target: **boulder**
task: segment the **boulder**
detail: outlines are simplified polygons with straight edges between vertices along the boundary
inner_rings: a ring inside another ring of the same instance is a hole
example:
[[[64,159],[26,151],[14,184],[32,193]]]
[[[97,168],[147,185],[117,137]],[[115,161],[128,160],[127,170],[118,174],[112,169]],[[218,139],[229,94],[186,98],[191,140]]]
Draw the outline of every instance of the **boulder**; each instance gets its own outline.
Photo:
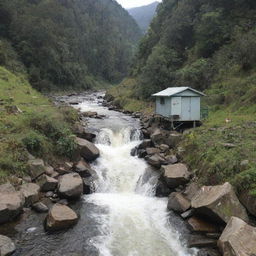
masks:
[[[178,163],[180,164],[177,164],[162,166],[161,170],[163,174],[163,178],[166,182],[169,187],[172,188],[176,188],[181,185],[184,185],[189,182],[190,174],[186,165],[184,164]]]
[[[192,217],[188,219],[188,223],[193,232],[198,232],[211,233],[218,232],[219,230],[219,226],[215,225],[200,218],[196,217]]]
[[[252,256],[256,255],[256,228],[249,225],[243,221],[243,220],[236,217],[231,217],[218,242],[218,246],[224,256]]]
[[[85,117],[93,118],[97,117],[98,113],[97,112],[87,111],[88,112],[84,112],[81,114]]]
[[[182,138],[182,134],[181,134],[177,132],[171,132],[168,136],[165,143],[166,144],[170,147],[173,148],[177,147],[177,145],[181,142]]]
[[[84,139],[76,137],[76,142],[80,151],[81,156],[86,160],[91,161],[92,161],[99,157],[100,153],[98,148],[92,143]]]
[[[167,185],[164,181],[159,180],[156,187],[156,196],[159,197],[168,197],[172,191]]]
[[[41,202],[38,202],[34,204],[33,203],[32,207],[35,211],[39,213],[43,213],[48,212],[48,208],[45,204]]]
[[[161,144],[159,147],[160,151],[164,153],[168,151],[169,150],[169,146],[165,144]]]
[[[197,253],[197,256],[221,256],[221,255],[217,249],[213,248],[202,248],[204,249],[200,249]]]
[[[91,174],[92,170],[90,165],[86,162],[83,160],[81,160],[75,165],[74,170],[76,172],[82,177],[87,178],[85,177],[89,177],[93,174]]]
[[[46,175],[42,175],[38,180],[38,184],[40,185],[41,191],[46,192],[55,190],[58,184],[58,180],[55,179]]]
[[[79,137],[87,140],[92,142],[94,138],[95,140],[96,136],[96,135],[86,130],[85,129],[79,122],[75,124],[74,129],[74,133]]]
[[[163,144],[166,144],[166,131],[160,130],[161,129],[156,129],[151,135],[150,137],[152,141],[155,146]]]
[[[55,204],[50,210],[47,217],[46,218],[45,226],[47,230],[54,231],[65,229],[69,228],[77,223],[78,217],[77,215],[72,209],[65,205],[59,204]]]
[[[189,209],[189,210],[181,214],[181,216],[184,220],[185,219],[192,217],[194,214],[194,209]]]
[[[0,185],[0,193],[10,193],[15,192],[15,190],[14,186],[9,183],[5,183],[5,184]]]
[[[60,177],[58,185],[58,191],[60,196],[66,198],[78,198],[82,195],[83,191],[83,181],[79,174],[75,173],[70,173],[72,174],[66,174],[61,177]]]
[[[86,194],[91,194],[93,191],[93,178],[91,177],[87,178],[83,178],[83,193]]]
[[[138,149],[139,148],[135,147],[131,150],[130,155],[132,156],[136,156],[138,152]]]
[[[0,224],[10,221],[17,217],[22,211],[25,200],[23,194],[19,192],[9,190],[8,192],[8,190],[4,192],[1,191],[0,194]]]
[[[249,193],[251,192],[247,191],[242,191],[239,196],[239,198],[242,204],[245,206],[249,213],[255,216],[256,216],[256,196]]]
[[[165,158],[168,164],[176,164],[178,161],[177,156],[175,155],[167,155]]]
[[[45,168],[44,161],[41,159],[33,159],[28,161],[28,164],[30,175],[31,176],[33,180],[45,173]]]
[[[52,176],[54,173],[54,168],[53,167],[48,165],[49,166],[45,166],[45,174],[49,176]]]
[[[221,223],[225,222],[226,224],[230,220],[231,216],[238,217],[248,222],[248,216],[244,207],[242,206],[237,197],[232,186],[228,182],[222,185],[212,186],[203,186],[198,192],[192,199],[191,204],[194,209],[195,209],[197,214],[207,217],[213,221]]]
[[[3,256],[7,256],[12,254],[16,249],[15,245],[12,240],[8,237],[1,235],[0,236],[0,255]]]
[[[169,195],[168,204],[167,208],[170,210],[173,210],[175,212],[182,213],[186,211],[190,208],[191,205],[189,200],[184,197],[181,193],[177,192],[174,192]]]
[[[187,243],[189,248],[197,247],[198,248],[210,247],[215,248],[217,245],[217,241],[216,239],[208,238],[202,235],[190,235],[187,240],[189,241]]]
[[[142,149],[139,149],[137,153],[138,157],[141,158],[145,158],[147,154],[146,150]]]
[[[145,139],[147,140],[143,140],[142,142],[138,147],[138,149],[144,149],[144,151],[147,147],[148,148],[152,146],[152,141],[149,139]]]
[[[158,154],[154,154],[156,155],[148,156],[144,159],[149,163],[147,164],[149,164],[153,166],[154,167],[159,168],[162,166],[160,165],[166,164],[166,160]]]
[[[39,193],[40,189],[39,185],[38,185],[34,183],[26,183],[21,186],[20,191],[23,195],[25,199],[25,207],[29,207],[33,204],[39,201]]]
[[[183,192],[184,196],[190,200],[192,200],[193,197],[197,194],[200,189],[200,188],[196,182],[190,182],[186,187],[184,191]]]
[[[159,152],[161,151],[157,148],[154,148],[153,147],[149,148],[146,148],[146,151],[147,155],[152,155],[161,153]]]

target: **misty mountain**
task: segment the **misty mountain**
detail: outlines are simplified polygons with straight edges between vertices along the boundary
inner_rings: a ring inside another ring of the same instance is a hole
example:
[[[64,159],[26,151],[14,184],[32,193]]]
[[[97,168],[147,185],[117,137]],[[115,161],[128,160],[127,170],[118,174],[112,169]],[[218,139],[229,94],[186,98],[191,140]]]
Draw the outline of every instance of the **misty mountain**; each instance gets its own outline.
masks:
[[[152,20],[156,13],[156,9],[159,3],[159,2],[156,1],[148,5],[143,6],[129,9],[127,10],[129,13],[136,21],[143,32],[144,33],[146,32]]]

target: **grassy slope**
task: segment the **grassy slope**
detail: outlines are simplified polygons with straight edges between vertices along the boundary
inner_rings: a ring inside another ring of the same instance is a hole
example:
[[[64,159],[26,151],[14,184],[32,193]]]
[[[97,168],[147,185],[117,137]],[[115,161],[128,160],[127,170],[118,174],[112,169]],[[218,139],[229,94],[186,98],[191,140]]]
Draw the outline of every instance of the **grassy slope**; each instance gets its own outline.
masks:
[[[136,87],[136,80],[131,78],[125,78],[118,86],[114,86],[107,91],[107,95],[111,95],[114,99],[114,104],[126,110],[136,112],[136,111],[140,111],[144,113],[152,113],[154,108],[154,106],[153,102],[148,102],[141,100],[137,99],[134,94]]]
[[[9,176],[13,174],[17,175],[21,175],[27,171],[26,165],[27,159],[27,149],[32,154],[50,161],[59,157],[66,157],[71,154],[74,147],[70,123],[75,122],[76,118],[76,114],[72,110],[66,109],[62,111],[58,110],[47,98],[43,96],[31,87],[24,75],[15,74],[8,71],[4,68],[0,66],[0,181],[4,181]],[[23,113],[12,113],[8,110],[13,106],[17,106]]]

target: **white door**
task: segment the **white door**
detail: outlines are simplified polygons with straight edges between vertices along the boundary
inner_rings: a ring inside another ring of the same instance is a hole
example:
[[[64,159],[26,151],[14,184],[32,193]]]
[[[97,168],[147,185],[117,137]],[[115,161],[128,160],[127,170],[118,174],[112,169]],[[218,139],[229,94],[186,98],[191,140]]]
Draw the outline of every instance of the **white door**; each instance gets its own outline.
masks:
[[[171,111],[171,115],[176,115],[181,116],[181,97],[172,97],[172,102]]]
[[[182,100],[182,119],[183,121],[187,121],[191,120],[191,97],[183,97]]]

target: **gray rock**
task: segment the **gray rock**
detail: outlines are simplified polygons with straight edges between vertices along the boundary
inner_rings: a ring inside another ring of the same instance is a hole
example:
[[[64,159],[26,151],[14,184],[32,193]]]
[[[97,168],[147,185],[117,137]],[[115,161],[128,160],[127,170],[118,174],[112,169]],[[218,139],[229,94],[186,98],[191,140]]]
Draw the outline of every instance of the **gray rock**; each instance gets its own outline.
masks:
[[[193,232],[208,233],[214,233],[219,231],[219,226],[216,225],[212,223],[208,222],[205,220],[201,218],[196,217],[192,217],[188,219],[188,223]]]
[[[217,240],[215,239],[208,238],[204,236],[200,235],[190,235],[188,239],[188,246],[189,248],[196,247],[198,248],[211,247],[213,248],[217,246]]]
[[[182,138],[182,134],[175,132],[171,132],[168,136],[166,140],[166,141],[165,145],[166,143],[169,147],[173,148],[177,147],[180,142],[181,142]]]
[[[168,164],[176,164],[178,161],[177,156],[175,155],[167,155],[165,158]]]
[[[143,140],[142,142],[138,147],[138,149],[144,149],[148,148],[152,146],[152,141],[149,139],[145,139],[147,140]]]
[[[150,165],[154,167],[159,168],[162,166],[160,165],[166,164],[166,160],[158,154],[154,154],[156,155],[148,156],[144,159],[150,164]]]
[[[189,182],[190,174],[186,165],[184,164],[173,164],[175,165],[170,165],[162,166],[161,170],[163,174],[163,178],[166,182],[169,188],[176,188],[181,185],[184,185]]]
[[[15,245],[12,240],[8,237],[1,235],[0,236],[0,255],[3,256],[8,256],[12,254],[16,249]]]
[[[48,212],[48,208],[45,204],[41,202],[38,202],[34,204],[33,203],[32,207],[35,211],[39,213],[43,213]]]
[[[20,191],[23,195],[25,199],[25,207],[29,207],[33,204],[39,201],[39,193],[40,189],[39,185],[38,185],[34,183],[26,183],[21,186]]]
[[[45,166],[45,174],[49,176],[53,175],[54,173],[54,168],[53,167],[48,165],[49,166]]]
[[[169,195],[168,204],[167,208],[170,210],[173,210],[175,212],[182,213],[186,211],[190,208],[191,205],[189,200],[184,197],[181,193],[177,192],[174,192]]]
[[[25,201],[23,194],[19,192],[13,192],[8,191],[4,192],[1,192],[0,195],[0,224],[5,223],[12,220],[18,216],[22,211]]]
[[[83,160],[80,160],[75,166],[74,171],[78,173],[80,176],[85,178],[88,177],[92,176],[92,170],[90,165]]]
[[[46,223],[45,221],[46,227],[46,229],[50,231],[54,231],[66,229],[71,227],[77,223],[78,217],[76,213],[70,208],[68,206],[59,204],[55,204],[50,210],[47,217],[46,218]]]
[[[55,179],[46,175],[42,175],[42,176],[38,178],[38,184],[40,185],[41,191],[46,192],[55,190],[58,184],[58,180]]]
[[[249,213],[256,217],[256,196],[249,193],[251,192],[247,191],[242,191],[239,196],[239,199],[243,205],[244,206],[245,206]]]
[[[256,255],[256,228],[249,225],[244,222],[243,220],[236,217],[231,217],[218,242],[218,246],[223,255],[228,256],[252,256]]]
[[[192,200],[193,197],[197,194],[200,189],[200,188],[196,182],[191,182],[188,184],[187,185],[184,191],[183,190],[183,194],[186,195],[184,196],[190,200]]]
[[[164,130],[156,129],[151,135],[150,137],[152,141],[155,146],[163,144],[166,144],[166,132],[162,131]]]
[[[44,196],[48,198],[53,196],[54,194],[54,192],[53,191],[49,191],[45,194],[46,195]]]
[[[172,191],[167,185],[166,183],[160,180],[159,180],[156,187],[156,196],[159,197],[168,197]]]
[[[139,159],[140,158],[142,158],[146,157],[147,153],[146,150],[142,149],[139,149],[137,154],[138,154]]]
[[[64,205],[68,205],[68,200],[66,199],[62,199],[58,201],[58,203]]]
[[[79,174],[75,173],[70,173],[72,174],[66,174],[61,177],[60,177],[58,185],[58,191],[60,196],[66,198],[78,198],[82,195],[83,191],[83,181]]]
[[[164,153],[168,151],[169,150],[169,146],[165,144],[161,144],[159,147],[160,151]]]
[[[30,160],[29,159],[28,164],[30,175],[31,176],[33,180],[45,173],[45,168],[44,161],[41,159],[32,159],[34,160]]]
[[[146,148],[146,153],[149,155],[159,154],[160,153],[160,149],[151,147],[152,148]]]
[[[228,222],[232,216],[238,217],[248,222],[248,216],[244,207],[242,206],[237,197],[232,186],[226,182],[225,184],[216,186],[203,186],[196,195],[192,198],[191,205],[195,209],[197,214],[204,216],[216,222]]]
[[[184,220],[185,219],[192,217],[194,213],[194,209],[189,209],[189,210],[181,214],[181,216]]]
[[[83,158],[88,161],[92,161],[99,157],[100,153],[98,148],[92,143],[84,139],[76,137],[76,142],[78,146],[80,153]]]
[[[202,248],[204,249],[200,249],[197,253],[197,256],[221,256],[221,255],[217,249],[211,248]]]
[[[14,187],[14,186],[9,183],[5,183],[5,184],[0,185],[0,193],[11,193],[16,191]]]

